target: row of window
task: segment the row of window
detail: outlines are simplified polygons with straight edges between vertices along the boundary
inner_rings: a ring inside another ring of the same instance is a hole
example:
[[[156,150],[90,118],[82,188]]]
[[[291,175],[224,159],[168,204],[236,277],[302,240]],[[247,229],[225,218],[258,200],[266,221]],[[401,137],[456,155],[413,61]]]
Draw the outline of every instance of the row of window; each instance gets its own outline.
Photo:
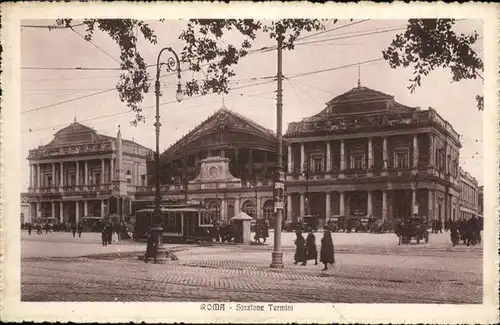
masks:
[[[468,184],[464,182],[462,182],[461,187],[461,193],[460,195],[462,200],[464,200],[474,204],[478,204],[478,192],[475,187],[471,186]]]

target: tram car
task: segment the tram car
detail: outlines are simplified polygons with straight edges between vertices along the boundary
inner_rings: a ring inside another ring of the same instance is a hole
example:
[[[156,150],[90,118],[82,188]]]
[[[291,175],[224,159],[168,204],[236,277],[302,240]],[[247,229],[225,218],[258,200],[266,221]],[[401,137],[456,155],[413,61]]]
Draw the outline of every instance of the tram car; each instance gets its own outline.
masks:
[[[163,241],[169,243],[195,243],[204,240],[211,240],[212,220],[213,211],[207,209],[200,204],[174,204],[161,206],[162,220],[163,221],[162,228],[163,228],[162,237]],[[135,212],[135,238],[139,241],[146,241],[147,237],[147,233],[153,225],[153,217],[154,207],[148,207]]]

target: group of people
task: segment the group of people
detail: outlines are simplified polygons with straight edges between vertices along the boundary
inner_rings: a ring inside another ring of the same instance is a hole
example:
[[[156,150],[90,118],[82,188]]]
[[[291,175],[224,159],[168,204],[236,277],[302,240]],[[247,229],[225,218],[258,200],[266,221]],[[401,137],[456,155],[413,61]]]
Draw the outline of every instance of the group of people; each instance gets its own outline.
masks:
[[[305,266],[309,260],[314,260],[316,266],[318,263],[318,254],[316,244],[316,239],[314,234],[311,229],[308,234],[307,239],[304,239],[301,231],[296,231],[296,237],[295,244],[296,248],[294,258],[294,264],[302,263],[301,265]],[[320,262],[324,264],[324,271],[328,269],[328,265],[334,266],[335,260],[334,247],[331,233],[328,229],[323,232],[323,237],[321,240],[321,245],[319,257]]]
[[[448,221],[450,232],[450,236],[453,246],[457,245],[461,238],[465,242],[467,246],[476,244],[481,242],[481,228],[479,224],[478,219],[473,215],[469,220],[451,221],[453,220]]]
[[[210,230],[210,234],[212,238],[213,241],[223,243],[232,241],[234,237],[234,228],[232,224],[231,223],[223,222],[222,223],[214,220],[212,224],[213,224],[213,226]]]

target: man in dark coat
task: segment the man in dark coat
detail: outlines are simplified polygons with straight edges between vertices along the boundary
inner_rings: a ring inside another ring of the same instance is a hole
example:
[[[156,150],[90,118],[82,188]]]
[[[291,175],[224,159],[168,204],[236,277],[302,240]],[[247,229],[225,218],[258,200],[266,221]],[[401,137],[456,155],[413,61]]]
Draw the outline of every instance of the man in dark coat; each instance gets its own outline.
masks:
[[[310,230],[306,240],[306,244],[307,260],[315,260],[315,265],[319,264],[318,263],[318,256],[317,249],[315,241],[315,236],[312,230]]]
[[[102,230],[101,232],[102,246],[107,246],[108,242],[107,233],[106,225]]]
[[[28,223],[28,233],[30,236],[32,231],[32,227],[31,223]]]
[[[335,264],[334,247],[333,242],[330,231],[325,231],[321,240],[320,261],[324,264],[324,268],[323,271],[327,270],[328,268],[328,264],[331,264],[333,266],[334,262]]]
[[[80,223],[78,226],[78,235],[80,239],[83,231],[83,225]]]
[[[296,264],[300,262],[302,262],[301,266],[302,265],[306,265],[307,258],[306,243],[301,231],[296,231],[296,238],[295,243],[296,247],[294,259],[294,264]]]
[[[476,217],[473,215],[467,222],[466,227],[467,225],[467,240],[466,245],[468,246],[471,244],[475,245],[475,243],[479,242],[478,237],[480,238],[480,236],[478,224]]]
[[[452,243],[453,246],[457,245],[459,241],[460,237],[458,228],[457,223],[451,220],[449,222],[448,220],[448,225],[450,232],[450,236]]]

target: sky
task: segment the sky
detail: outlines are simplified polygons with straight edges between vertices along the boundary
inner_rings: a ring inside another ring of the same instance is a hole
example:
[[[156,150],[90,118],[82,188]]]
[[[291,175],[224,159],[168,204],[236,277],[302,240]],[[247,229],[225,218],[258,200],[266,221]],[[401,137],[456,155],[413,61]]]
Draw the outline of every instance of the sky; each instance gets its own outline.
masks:
[[[412,107],[433,108],[444,118],[449,121],[461,136],[462,148],[460,154],[462,168],[470,173],[482,184],[483,180],[482,161],[483,152],[482,113],[477,110],[475,96],[484,92],[481,80],[470,80],[452,84],[450,70],[440,68],[423,78],[421,87],[411,94],[407,87],[413,72],[409,69],[393,69],[383,60],[365,64],[358,63],[381,58],[383,50],[387,48],[395,35],[402,32],[406,24],[405,20],[389,20],[345,21],[339,20],[335,25],[330,21],[326,27],[336,29],[306,39],[292,51],[283,51],[283,75],[288,76],[323,70],[329,70],[283,81],[283,132],[289,122],[297,121],[320,112],[329,100],[355,87],[360,76],[361,85],[395,96],[396,101]],[[29,150],[51,141],[55,132],[72,123],[74,119],[105,135],[114,136],[120,126],[124,138],[132,140],[150,148],[155,147],[154,122],[154,91],[149,91],[142,104],[147,121],[134,127],[129,124],[134,115],[119,98],[117,90],[112,90],[119,80],[119,71],[60,70],[60,68],[118,68],[119,47],[107,34],[95,32],[92,44],[84,40],[85,28],[50,30],[28,26],[46,26],[52,24],[52,20],[23,20],[21,30],[21,122],[23,174],[21,179],[23,192],[28,188],[29,171],[27,157]],[[276,76],[277,60],[276,51],[254,53],[240,60],[231,83],[234,89],[227,95],[212,94],[197,98],[186,98],[180,103],[161,105],[162,125],[159,147],[164,150],[224,105],[229,109],[242,114],[271,130],[276,130],[276,83],[259,84],[263,77]],[[161,47],[170,46],[180,54],[184,43],[177,38],[188,23],[184,20],[167,20],[163,22],[149,21],[159,40],[156,46],[140,39],[138,47],[147,64],[154,64]],[[163,78],[161,102],[175,101],[176,76]],[[466,34],[476,31],[482,36],[482,22],[475,20],[459,20],[454,30]],[[260,33],[254,42],[253,49],[276,44],[268,35]],[[229,34],[221,41],[224,46],[239,40],[238,35]],[[184,80],[203,76],[185,70],[182,74]],[[474,49],[483,58],[483,45],[481,37]],[[154,67],[150,71],[153,77]]]

